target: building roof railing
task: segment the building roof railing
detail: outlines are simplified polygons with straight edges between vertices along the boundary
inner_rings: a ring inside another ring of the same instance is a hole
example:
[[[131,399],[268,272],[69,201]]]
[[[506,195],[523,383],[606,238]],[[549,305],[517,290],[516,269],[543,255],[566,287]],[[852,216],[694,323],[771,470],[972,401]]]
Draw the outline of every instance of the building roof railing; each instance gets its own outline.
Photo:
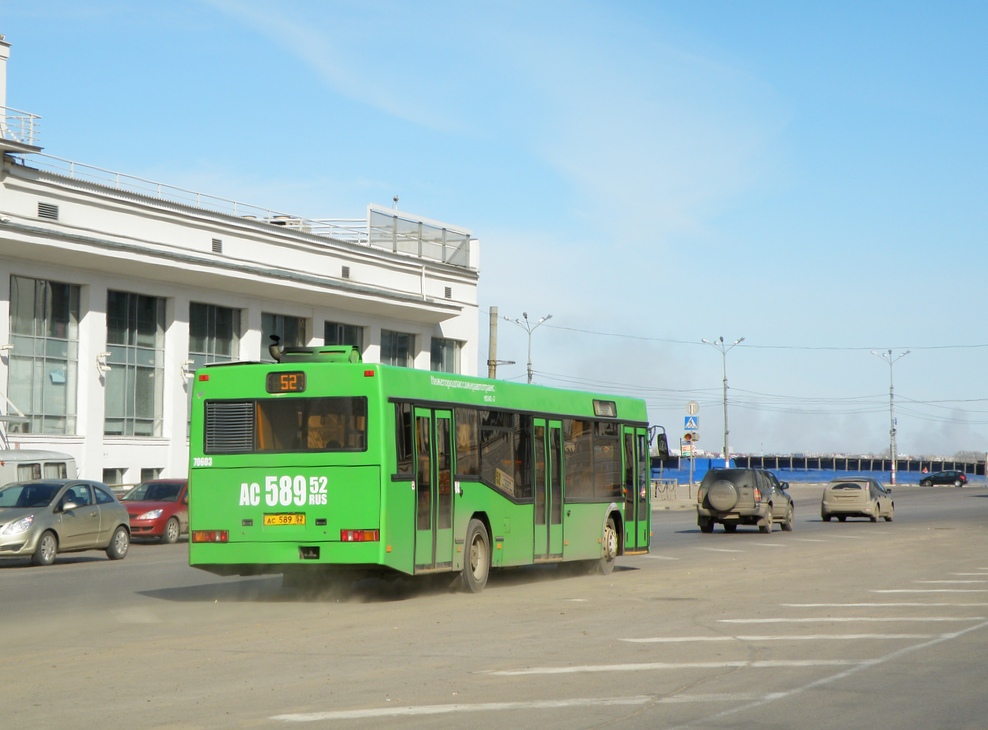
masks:
[[[39,135],[40,131],[39,121],[41,117],[28,112],[0,105],[0,140],[30,147],[39,147],[40,141]]]
[[[469,230],[450,227],[442,223],[372,205],[368,206],[366,219],[307,218],[146,179],[41,153],[33,153],[30,166],[43,171],[107,188],[219,213],[260,224],[274,225],[285,229],[392,252],[467,268],[471,267],[471,244],[475,240]]]

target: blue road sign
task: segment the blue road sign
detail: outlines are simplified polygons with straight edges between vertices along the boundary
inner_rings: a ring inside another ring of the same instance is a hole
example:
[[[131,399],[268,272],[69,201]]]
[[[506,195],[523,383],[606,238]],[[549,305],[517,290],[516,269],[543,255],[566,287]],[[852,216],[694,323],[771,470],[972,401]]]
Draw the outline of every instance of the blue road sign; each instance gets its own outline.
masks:
[[[698,416],[686,416],[684,419],[684,430],[689,431],[698,431]]]

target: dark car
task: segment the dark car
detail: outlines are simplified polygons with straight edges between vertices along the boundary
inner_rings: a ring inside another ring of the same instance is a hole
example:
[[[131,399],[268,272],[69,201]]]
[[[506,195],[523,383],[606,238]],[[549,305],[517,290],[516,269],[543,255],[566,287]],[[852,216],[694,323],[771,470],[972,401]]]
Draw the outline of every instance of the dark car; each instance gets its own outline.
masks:
[[[793,530],[794,512],[793,500],[787,491],[788,483],[779,481],[772,472],[758,469],[721,468],[708,471],[698,489],[697,519],[701,532],[712,533],[715,522],[722,524],[726,532],[735,532],[739,525],[758,525],[760,532],[771,533],[776,522],[780,523],[784,531]]]
[[[130,517],[131,534],[133,538],[155,538],[166,544],[176,543],[181,534],[188,534],[188,484],[186,479],[159,479],[142,482],[126,493],[121,499]]]
[[[955,470],[947,470],[933,473],[922,478],[919,483],[922,486],[947,485],[952,485],[956,487],[963,487],[968,481],[967,477],[963,472]]]
[[[126,510],[105,484],[87,480],[45,479],[10,484],[0,488],[0,557],[30,556],[34,565],[51,565],[59,553],[89,550],[104,550],[110,559],[119,560],[127,555],[130,542],[129,522]]]

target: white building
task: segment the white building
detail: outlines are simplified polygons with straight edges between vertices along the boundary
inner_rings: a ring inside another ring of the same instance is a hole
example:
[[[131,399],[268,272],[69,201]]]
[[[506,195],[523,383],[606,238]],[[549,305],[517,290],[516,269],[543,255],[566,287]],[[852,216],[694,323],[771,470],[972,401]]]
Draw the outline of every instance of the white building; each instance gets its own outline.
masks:
[[[279,334],[284,345],[355,344],[366,361],[466,373],[477,373],[479,249],[469,231],[371,205],[366,220],[310,220],[148,181],[43,154],[38,143],[38,116],[6,107],[6,64],[10,46],[0,38],[0,380],[0,448],[43,448],[71,453],[82,476],[121,485],[156,476],[185,476],[187,468],[189,379],[196,366],[214,361],[267,359],[268,334]]]

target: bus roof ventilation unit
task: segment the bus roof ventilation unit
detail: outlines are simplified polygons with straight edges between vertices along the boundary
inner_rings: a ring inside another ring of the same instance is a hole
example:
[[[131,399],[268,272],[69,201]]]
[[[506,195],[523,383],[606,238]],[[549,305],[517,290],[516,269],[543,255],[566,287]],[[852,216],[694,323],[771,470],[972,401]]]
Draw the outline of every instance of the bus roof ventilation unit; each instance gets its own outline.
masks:
[[[283,350],[281,362],[285,363],[300,362],[325,362],[348,363],[358,363],[362,362],[360,350],[354,346],[321,346],[317,347],[287,347]]]

